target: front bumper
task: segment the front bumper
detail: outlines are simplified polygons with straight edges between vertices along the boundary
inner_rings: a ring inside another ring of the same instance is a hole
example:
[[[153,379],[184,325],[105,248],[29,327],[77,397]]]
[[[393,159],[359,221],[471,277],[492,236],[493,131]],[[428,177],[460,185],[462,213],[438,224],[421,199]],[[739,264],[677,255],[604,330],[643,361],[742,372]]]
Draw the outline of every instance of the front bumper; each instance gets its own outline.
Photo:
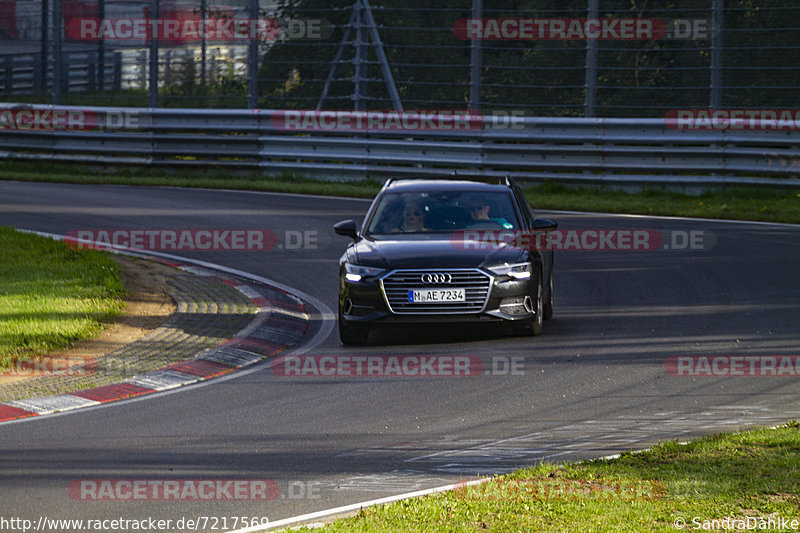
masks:
[[[354,324],[365,324],[370,323],[392,325],[416,325],[430,323],[487,323],[512,322],[529,319],[534,316],[537,281],[535,275],[528,279],[520,280],[505,276],[493,276],[488,273],[484,273],[489,279],[488,294],[480,308],[473,312],[456,311],[458,312],[429,310],[422,312],[414,312],[413,306],[407,306],[401,311],[395,310],[390,306],[380,278],[366,278],[356,282],[351,282],[340,275],[339,288],[339,304],[340,316],[344,322]],[[448,288],[434,286],[430,288]],[[436,306],[432,304],[428,309]]]

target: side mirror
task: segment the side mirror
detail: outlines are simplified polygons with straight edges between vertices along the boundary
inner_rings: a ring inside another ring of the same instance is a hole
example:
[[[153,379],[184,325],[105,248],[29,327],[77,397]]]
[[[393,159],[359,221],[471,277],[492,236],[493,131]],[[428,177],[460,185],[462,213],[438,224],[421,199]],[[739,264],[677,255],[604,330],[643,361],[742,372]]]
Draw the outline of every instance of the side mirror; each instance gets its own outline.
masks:
[[[558,223],[548,219],[538,218],[534,220],[533,227],[534,231],[543,231],[554,230],[558,228]]]
[[[357,241],[359,237],[356,223],[352,220],[344,220],[337,223],[333,226],[334,230],[337,234],[349,237]]]

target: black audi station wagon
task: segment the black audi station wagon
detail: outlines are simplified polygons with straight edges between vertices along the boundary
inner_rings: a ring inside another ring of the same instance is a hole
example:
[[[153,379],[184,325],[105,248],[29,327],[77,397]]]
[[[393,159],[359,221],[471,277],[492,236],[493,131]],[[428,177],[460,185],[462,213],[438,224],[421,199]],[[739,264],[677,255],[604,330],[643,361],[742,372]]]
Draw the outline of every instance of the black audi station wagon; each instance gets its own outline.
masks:
[[[371,328],[381,325],[408,325],[430,326],[439,323],[495,323],[521,334],[539,335],[544,321],[553,314],[553,252],[538,237],[558,226],[554,221],[535,218],[519,185],[510,178],[488,181],[463,178],[420,178],[389,179],[371,204],[360,229],[354,220],[341,221],[334,226],[335,232],[353,239],[340,259],[338,316],[340,339],[345,344],[365,344]]]

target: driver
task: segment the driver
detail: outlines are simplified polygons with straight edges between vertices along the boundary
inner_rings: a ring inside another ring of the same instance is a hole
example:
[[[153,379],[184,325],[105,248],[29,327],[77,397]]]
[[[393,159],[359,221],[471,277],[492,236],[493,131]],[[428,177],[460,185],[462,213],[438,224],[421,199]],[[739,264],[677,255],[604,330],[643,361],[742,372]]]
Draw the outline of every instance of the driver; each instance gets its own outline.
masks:
[[[494,229],[498,227],[505,228],[511,228],[512,226],[506,219],[501,217],[495,218],[490,217],[490,205],[481,196],[471,196],[467,202],[467,210],[470,218],[469,223],[469,227],[476,228],[481,228]]]
[[[490,207],[486,201],[479,197],[471,197],[467,204],[467,209],[471,219],[471,225],[482,221],[491,221],[489,214]]]

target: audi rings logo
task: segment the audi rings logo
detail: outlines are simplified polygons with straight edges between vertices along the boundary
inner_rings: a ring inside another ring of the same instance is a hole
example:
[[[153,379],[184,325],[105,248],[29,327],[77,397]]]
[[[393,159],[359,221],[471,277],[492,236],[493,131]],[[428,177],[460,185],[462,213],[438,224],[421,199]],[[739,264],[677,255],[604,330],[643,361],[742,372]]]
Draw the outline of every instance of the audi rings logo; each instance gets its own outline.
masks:
[[[452,275],[449,273],[423,273],[420,278],[423,283],[428,284],[442,284],[451,283],[452,279]]]

